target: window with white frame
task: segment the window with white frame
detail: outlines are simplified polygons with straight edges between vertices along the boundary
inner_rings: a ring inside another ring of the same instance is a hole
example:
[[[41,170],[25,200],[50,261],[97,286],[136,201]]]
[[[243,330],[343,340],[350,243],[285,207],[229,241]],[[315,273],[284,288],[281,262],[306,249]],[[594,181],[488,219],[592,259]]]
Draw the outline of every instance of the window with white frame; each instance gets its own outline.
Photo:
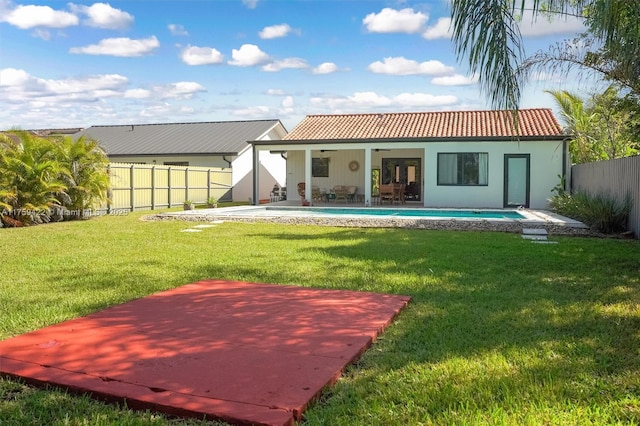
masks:
[[[438,153],[438,158],[437,185],[485,186],[488,185],[488,153]]]

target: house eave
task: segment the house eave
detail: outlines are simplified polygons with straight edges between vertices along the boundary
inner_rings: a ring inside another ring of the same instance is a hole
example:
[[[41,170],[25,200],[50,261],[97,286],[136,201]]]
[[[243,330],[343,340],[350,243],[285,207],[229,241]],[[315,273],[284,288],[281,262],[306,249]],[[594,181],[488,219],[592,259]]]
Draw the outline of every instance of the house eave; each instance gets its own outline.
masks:
[[[167,156],[176,157],[189,157],[212,156],[236,156],[239,154],[236,152],[224,152],[202,153],[194,153],[182,152],[180,153],[144,153],[108,154],[108,157],[112,158],[125,157],[163,157]]]
[[[262,141],[258,140],[250,141],[246,141],[250,144],[259,146],[278,145],[298,145],[302,144],[315,145],[340,144],[376,144],[397,143],[401,142],[408,143],[424,143],[447,142],[515,142],[519,141],[523,142],[532,141],[564,141],[568,136],[566,135],[537,135],[533,136],[498,136],[451,137],[430,137],[408,138],[374,138],[352,139],[309,139],[287,140],[276,140]]]

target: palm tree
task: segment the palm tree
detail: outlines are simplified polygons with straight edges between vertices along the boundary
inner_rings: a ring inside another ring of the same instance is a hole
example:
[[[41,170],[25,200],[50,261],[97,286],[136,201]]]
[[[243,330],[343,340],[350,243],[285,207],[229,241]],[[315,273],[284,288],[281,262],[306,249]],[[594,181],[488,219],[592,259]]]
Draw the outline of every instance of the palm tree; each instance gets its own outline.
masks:
[[[634,140],[634,132],[629,128],[633,125],[634,114],[622,105],[616,88],[611,86],[604,93],[592,96],[586,102],[578,96],[567,91],[561,90],[546,92],[552,95],[561,110],[561,118],[565,125],[565,131],[572,136],[569,147],[573,162],[580,163],[626,157],[637,153]]]
[[[573,163],[584,163],[594,161],[598,159],[595,150],[596,141],[591,130],[594,126],[596,119],[595,115],[586,111],[584,101],[579,97],[567,91],[560,90],[545,91],[552,95],[561,111],[561,118],[565,125],[565,131],[572,136],[569,149]]]
[[[50,209],[60,206],[60,199],[64,194],[67,188],[60,178],[66,171],[56,159],[54,146],[51,142],[43,138],[37,137],[25,131],[14,131],[11,138],[6,134],[2,134],[0,148],[0,201],[13,218],[26,222],[39,222],[48,220]]]
[[[599,44],[606,53],[604,59],[615,62],[615,72],[606,77],[616,81],[637,81],[640,77],[640,68],[637,61],[640,55],[640,2],[625,0],[452,0],[452,23],[453,41],[459,58],[468,56],[470,71],[479,77],[479,82],[482,90],[495,108],[514,109],[518,108],[525,75],[520,72],[525,57],[521,34],[518,28],[518,23],[523,13],[527,10],[532,11],[534,16],[541,14],[557,14],[584,17],[589,36]]]
[[[110,184],[108,169],[109,162],[106,154],[97,141],[87,138],[83,136],[74,141],[71,137],[67,136],[56,139],[57,152],[59,160],[67,170],[61,177],[67,187],[64,205],[68,209],[78,213],[78,217],[83,218],[87,210],[99,207],[101,203],[107,201],[107,195]]]

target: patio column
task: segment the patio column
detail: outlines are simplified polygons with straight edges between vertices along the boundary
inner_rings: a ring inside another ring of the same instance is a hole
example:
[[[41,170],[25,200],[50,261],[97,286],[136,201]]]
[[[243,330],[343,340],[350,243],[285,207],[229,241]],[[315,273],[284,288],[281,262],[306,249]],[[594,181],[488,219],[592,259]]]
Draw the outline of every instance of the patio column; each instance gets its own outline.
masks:
[[[425,207],[427,206],[426,185],[426,179],[424,171],[426,162],[427,162],[428,149],[427,148],[428,144],[425,144],[423,158],[422,163],[421,180],[420,189],[421,193],[420,195],[423,202],[423,206]],[[437,175],[436,178],[437,180]]]
[[[260,166],[259,157],[259,152],[257,149],[256,145],[252,145],[253,162],[252,173],[253,180],[252,197],[252,205],[259,205],[259,164]],[[209,186],[211,185],[209,182]]]
[[[365,156],[364,167],[364,190],[365,206],[368,207],[372,205],[371,200],[372,200],[371,183],[372,164],[371,157],[371,147],[366,147],[364,151]]]
[[[305,151],[305,199],[311,202],[312,200],[312,152],[311,148],[306,148]]]

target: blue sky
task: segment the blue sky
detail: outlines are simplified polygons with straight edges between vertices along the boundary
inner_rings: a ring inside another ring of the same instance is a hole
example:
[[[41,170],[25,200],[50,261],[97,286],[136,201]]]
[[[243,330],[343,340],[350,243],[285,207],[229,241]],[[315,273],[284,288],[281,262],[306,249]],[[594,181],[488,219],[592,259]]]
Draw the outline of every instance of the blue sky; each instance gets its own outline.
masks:
[[[80,127],[95,125],[241,120],[279,118],[290,131],[306,114],[485,109],[489,107],[463,62],[457,62],[448,33],[449,11],[448,0],[212,0],[83,2],[0,0],[0,130],[15,127],[25,129]],[[521,27],[528,55],[562,40],[573,37],[583,29],[581,21],[549,22],[543,18],[534,23],[524,15]],[[521,107],[554,107],[551,97],[542,91],[557,88],[576,89],[561,78],[541,75],[526,88]]]

